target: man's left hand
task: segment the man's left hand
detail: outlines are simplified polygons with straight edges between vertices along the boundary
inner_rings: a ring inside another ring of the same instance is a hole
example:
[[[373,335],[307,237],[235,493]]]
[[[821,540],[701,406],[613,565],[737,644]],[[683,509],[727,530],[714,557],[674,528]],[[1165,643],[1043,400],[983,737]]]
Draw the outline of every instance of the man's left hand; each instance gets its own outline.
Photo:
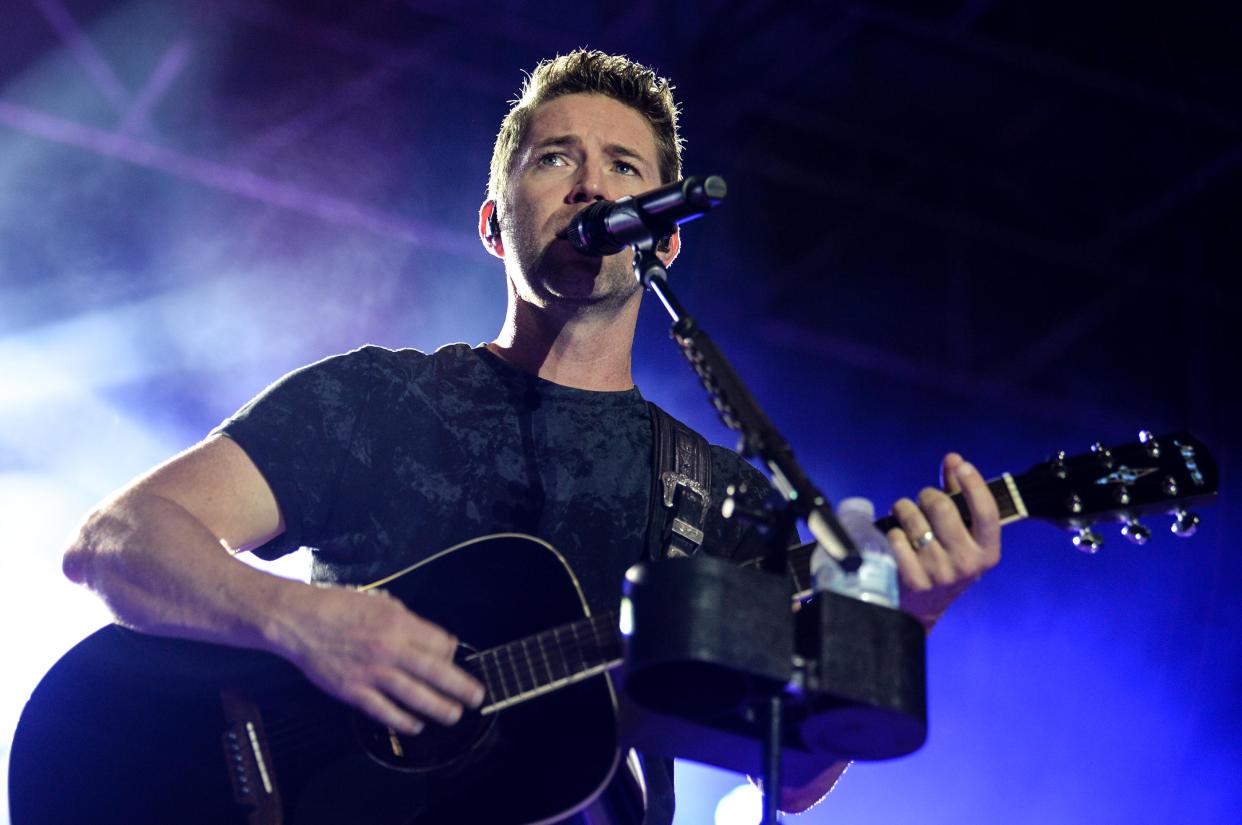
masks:
[[[943,490],[927,487],[919,493],[917,504],[907,498],[900,499],[892,506],[892,512],[902,527],[890,529],[887,536],[897,561],[901,584],[901,608],[917,617],[929,631],[943,612],[966,588],[1000,561],[1000,528],[997,504],[980,473],[957,453],[949,453],[944,460],[941,473]],[[961,492],[970,512],[971,526],[967,527],[949,494]]]

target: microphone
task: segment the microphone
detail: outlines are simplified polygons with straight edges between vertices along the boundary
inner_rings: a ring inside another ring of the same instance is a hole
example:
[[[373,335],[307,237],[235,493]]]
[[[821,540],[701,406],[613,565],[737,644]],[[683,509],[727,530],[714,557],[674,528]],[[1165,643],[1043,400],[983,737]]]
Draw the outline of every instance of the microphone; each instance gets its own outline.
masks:
[[[698,218],[720,202],[727,194],[727,185],[722,177],[713,175],[706,177],[689,177],[637,196],[626,196],[614,201],[602,201],[592,204],[575,215],[567,230],[567,237],[573,247],[583,255],[600,256],[614,254],[631,245],[671,235],[676,225]]]

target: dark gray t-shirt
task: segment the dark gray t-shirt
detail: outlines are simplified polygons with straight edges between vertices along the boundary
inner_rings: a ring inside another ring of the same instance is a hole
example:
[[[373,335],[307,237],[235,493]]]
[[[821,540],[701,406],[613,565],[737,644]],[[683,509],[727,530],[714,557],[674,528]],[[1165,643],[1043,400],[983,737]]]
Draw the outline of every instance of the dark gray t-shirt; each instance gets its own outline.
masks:
[[[516,370],[486,349],[454,343],[431,354],[369,346],[304,367],[281,378],[217,428],[243,447],[272,487],[287,530],[255,552],[268,560],[303,546],[311,547],[315,580],[361,585],[406,567],[435,552],[483,534],[514,531],[546,539],[570,561],[594,609],[615,609],[624,570],[642,558],[652,489],[652,436],[647,406],[637,388],[619,392],[594,392],[562,386]],[[706,526],[705,552],[741,560],[762,552],[742,524],[712,514]],[[712,446],[713,502],[723,501],[725,485],[744,479],[752,490],[766,490],[766,479],[731,450]]]
[[[522,532],[542,538],[558,549],[576,573],[593,611],[616,609],[625,569],[644,557],[652,490],[653,439],[647,405],[637,388],[620,392],[595,392],[561,386],[517,370],[482,347],[453,344],[431,354],[369,346],[304,367],[281,378],[216,429],[236,441],[253,460],[273,490],[286,524],[285,532],[255,551],[270,560],[304,545],[312,549],[314,580],[363,585],[471,538],[498,532]],[[720,517],[715,506],[705,525],[704,552],[740,560],[760,555],[762,547],[751,528]],[[760,500],[767,480],[734,452],[712,446],[713,503],[723,502],[728,483],[744,481]],[[670,780],[647,771],[653,822],[661,820],[654,809],[671,808]]]

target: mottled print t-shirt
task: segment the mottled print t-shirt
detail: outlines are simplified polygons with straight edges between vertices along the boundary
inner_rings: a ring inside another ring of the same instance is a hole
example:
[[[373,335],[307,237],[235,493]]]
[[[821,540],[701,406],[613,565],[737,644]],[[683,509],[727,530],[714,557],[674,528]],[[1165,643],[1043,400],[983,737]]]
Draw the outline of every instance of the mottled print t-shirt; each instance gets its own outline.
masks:
[[[647,405],[637,388],[614,393],[568,388],[519,371],[484,348],[453,343],[430,354],[368,346],[312,364],[282,377],[218,428],[245,450],[273,489],[287,530],[255,552],[268,560],[303,546],[311,547],[315,580],[347,584],[366,584],[463,541],[495,532],[521,532],[542,538],[558,549],[578,576],[593,610],[615,609],[625,569],[644,557],[652,490],[652,433]],[[742,559],[761,552],[752,533],[738,522],[721,519],[714,508],[706,526],[705,552]],[[713,502],[723,502],[725,485],[744,480],[752,491],[766,490],[766,479],[732,451],[712,446]]]

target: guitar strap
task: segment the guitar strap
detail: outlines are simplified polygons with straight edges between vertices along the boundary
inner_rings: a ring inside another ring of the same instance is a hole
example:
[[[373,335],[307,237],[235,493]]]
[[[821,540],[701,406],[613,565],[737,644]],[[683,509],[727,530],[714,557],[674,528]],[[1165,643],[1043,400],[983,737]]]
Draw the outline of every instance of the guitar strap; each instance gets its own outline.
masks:
[[[648,557],[653,560],[669,557],[691,556],[698,552],[704,540],[704,527],[711,505],[711,453],[707,440],[652,402],[648,402],[653,434],[653,492],[647,539]]]

